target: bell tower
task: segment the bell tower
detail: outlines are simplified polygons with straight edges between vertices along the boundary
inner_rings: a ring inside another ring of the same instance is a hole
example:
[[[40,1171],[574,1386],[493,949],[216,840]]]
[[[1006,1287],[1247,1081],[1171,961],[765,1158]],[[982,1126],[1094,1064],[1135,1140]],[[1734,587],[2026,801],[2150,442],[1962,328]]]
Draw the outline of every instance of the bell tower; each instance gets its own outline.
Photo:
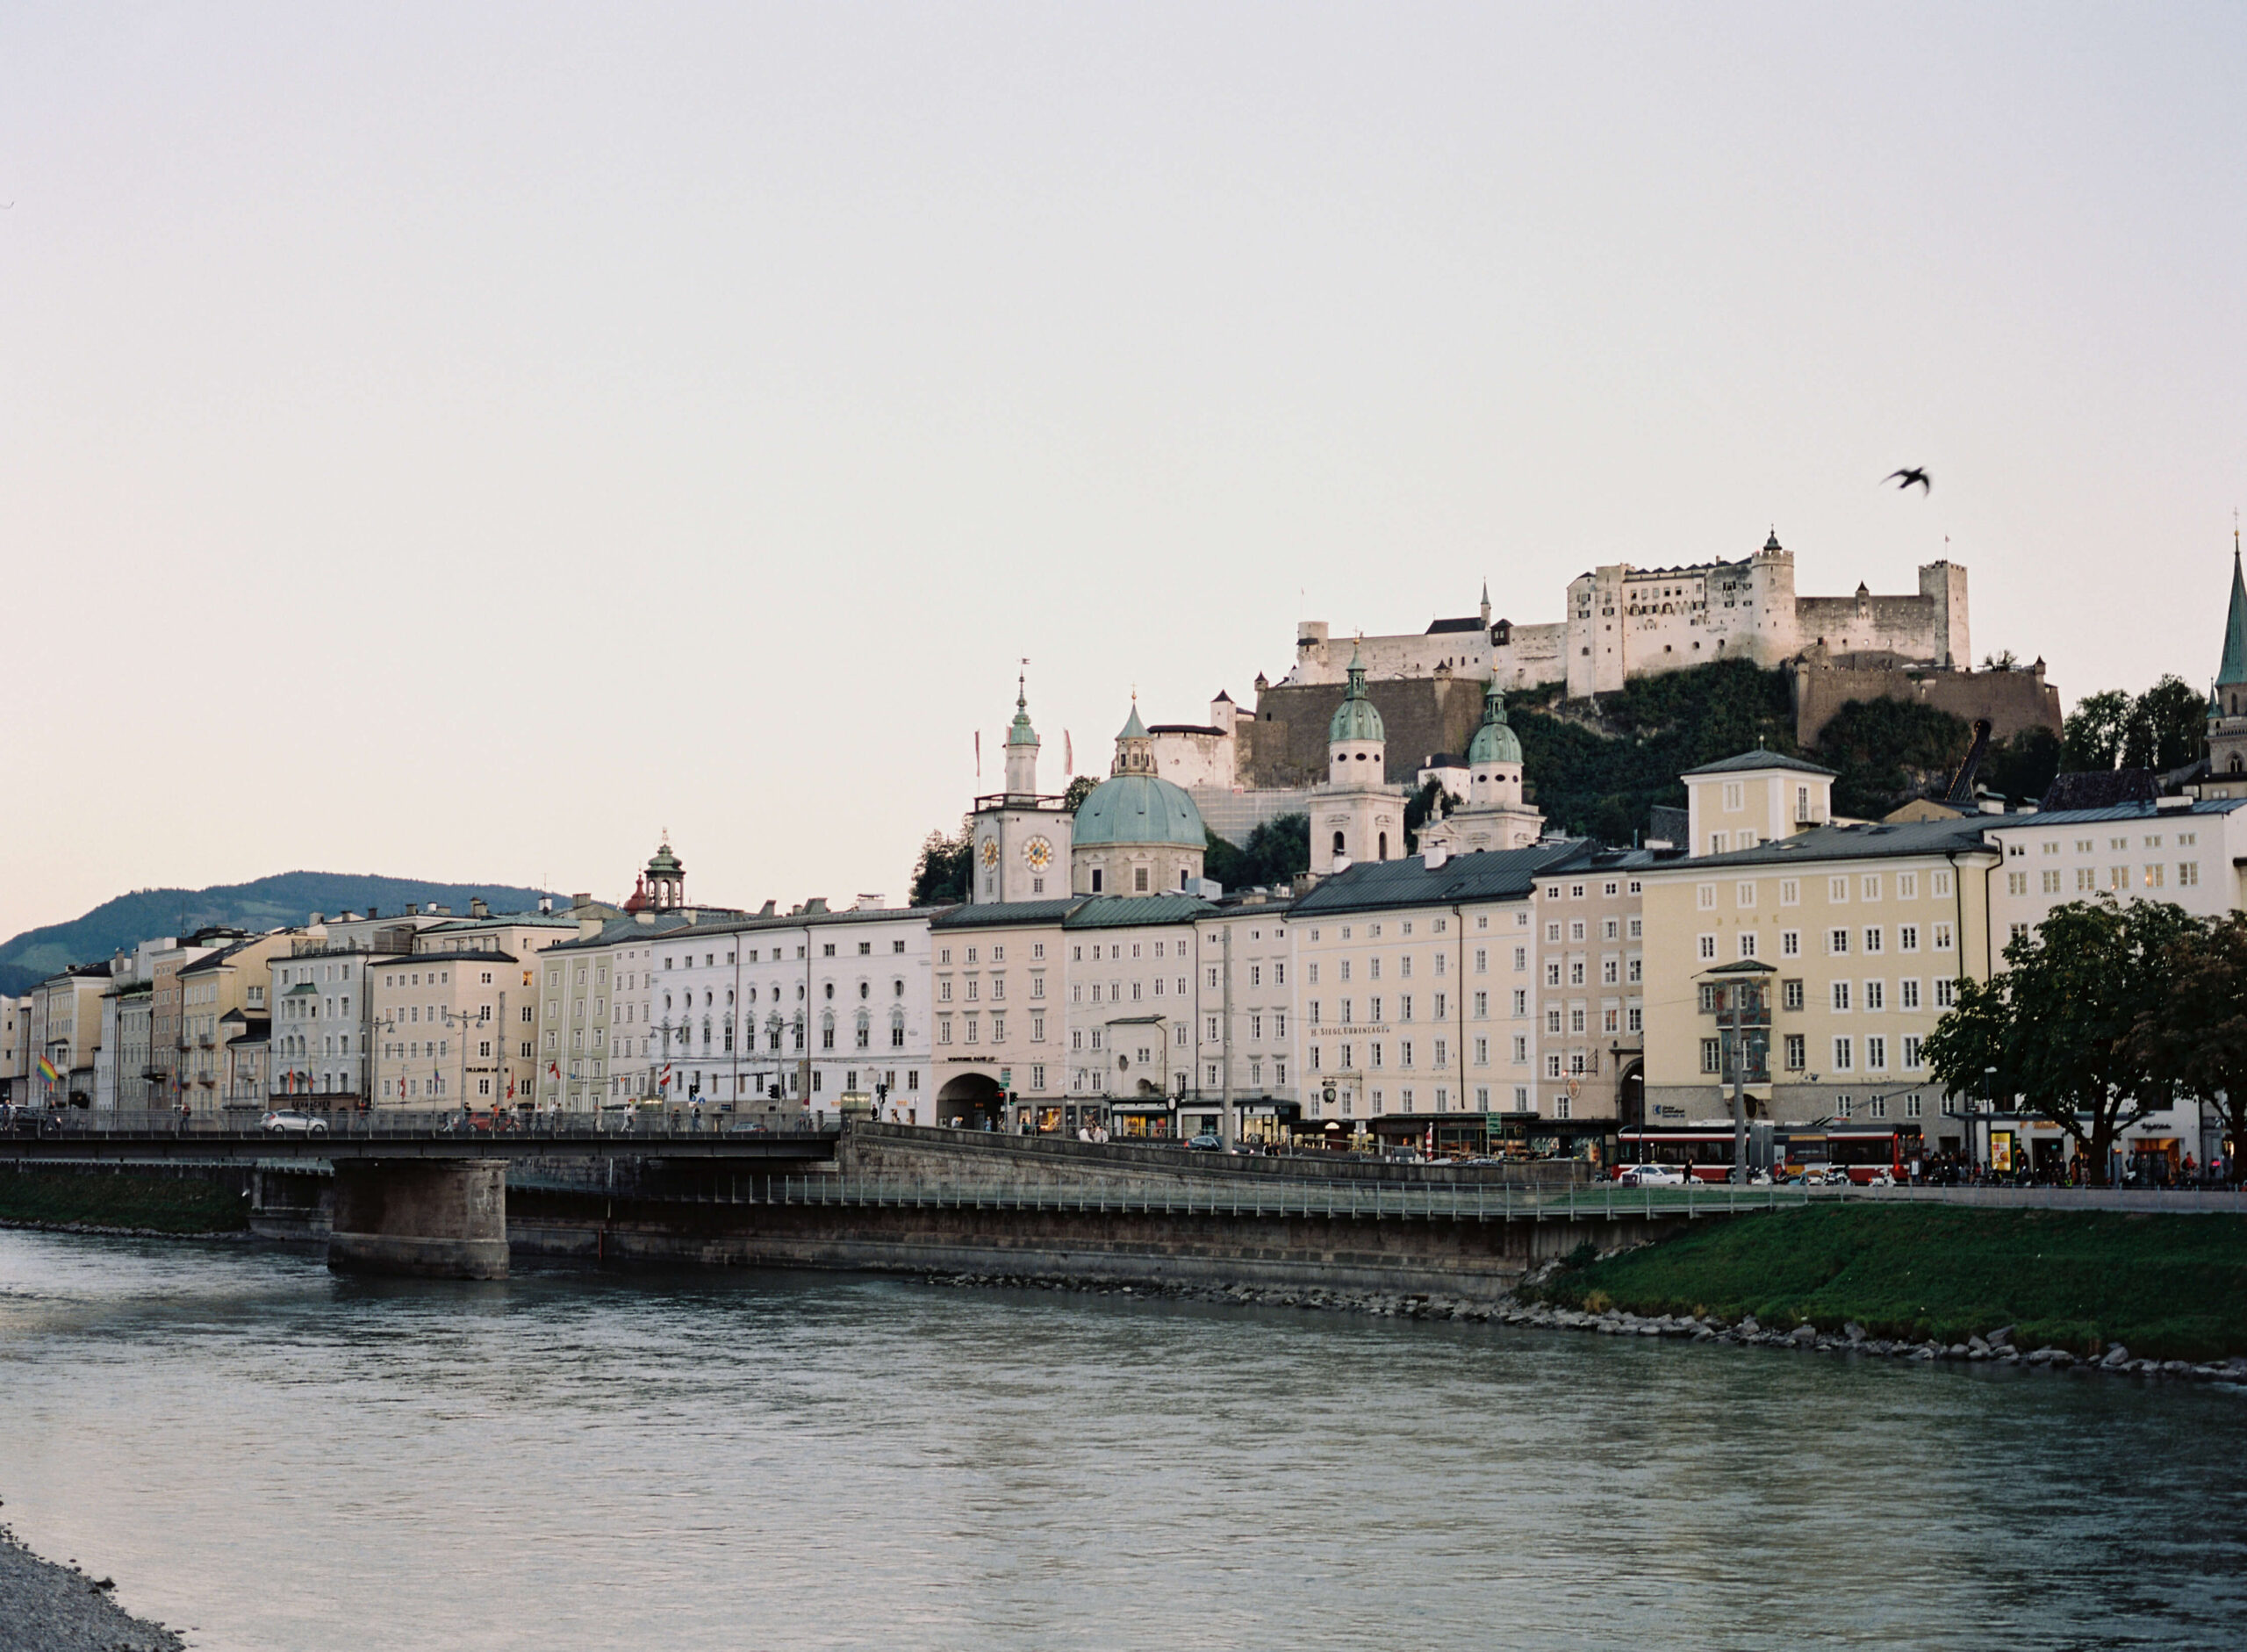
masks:
[[[1026,675],[1018,678],[1017,707],[1004,743],[1004,791],[976,798],[972,818],[973,856],[969,900],[973,904],[1056,899],[1066,894],[1073,821],[1061,797],[1038,794],[1037,768],[1041,743],[1026,711]]]

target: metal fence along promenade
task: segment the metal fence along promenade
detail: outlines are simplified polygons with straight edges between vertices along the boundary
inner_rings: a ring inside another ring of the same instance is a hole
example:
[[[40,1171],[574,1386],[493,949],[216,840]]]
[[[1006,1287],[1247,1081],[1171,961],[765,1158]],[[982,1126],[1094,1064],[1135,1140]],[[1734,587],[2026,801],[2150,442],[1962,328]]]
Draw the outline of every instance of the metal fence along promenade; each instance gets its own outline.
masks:
[[[1692,1219],[1819,1206],[1928,1203],[1986,1208],[2060,1208],[2247,1215],[2247,1196],[2216,1190],[2164,1193],[2121,1189],[1876,1188],[1840,1186],[1694,1184],[1684,1187],[1633,1187],[1616,1182],[1550,1190],[1497,1184],[1413,1187],[1363,1181],[1230,1185],[1181,1183],[1155,1187],[1066,1187],[826,1174],[772,1176],[744,1185],[635,1192],[639,1203],[1052,1211],[1060,1213],[1482,1221],[1605,1220],[1675,1217]],[[514,1185],[534,1189],[543,1184],[535,1175],[517,1177]]]

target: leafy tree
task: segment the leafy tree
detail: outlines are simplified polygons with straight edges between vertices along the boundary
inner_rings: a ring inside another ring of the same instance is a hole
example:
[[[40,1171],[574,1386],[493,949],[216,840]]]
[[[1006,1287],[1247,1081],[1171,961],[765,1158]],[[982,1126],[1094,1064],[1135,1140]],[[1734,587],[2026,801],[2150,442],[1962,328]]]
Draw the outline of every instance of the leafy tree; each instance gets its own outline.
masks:
[[[2076,772],[2111,770],[2118,765],[2123,745],[2125,729],[2132,708],[2130,697],[2121,690],[2107,690],[2082,697],[2064,722],[2062,736],[2063,764],[2066,772]]]
[[[1099,778],[1084,775],[1073,777],[1064,793],[1065,811],[1073,815],[1087,796],[1101,783]]]
[[[1993,655],[1986,655],[1983,664],[1983,669],[1996,672],[2012,672],[2019,669],[2019,660],[2014,650],[2008,649]]]
[[[1310,866],[1309,819],[1305,814],[1291,814],[1261,822],[1251,831],[1246,846],[1237,846],[1205,828],[1208,842],[1203,873],[1228,889],[1286,885]]]
[[[1841,815],[1877,818],[1923,785],[1954,772],[1971,744],[1971,729],[1955,715],[1920,703],[1882,699],[1847,702],[1829,719],[1819,739],[1819,755],[1838,772],[1834,789],[1834,808]]]
[[[2075,1141],[2095,1182],[2106,1182],[2111,1148],[2122,1131],[2166,1100],[2142,1065],[2131,1038],[2142,1016],[2159,1009],[2167,988],[2166,949],[2196,923],[2175,905],[2140,901],[2123,907],[2104,894],[2093,902],[2072,902],[2053,909],[2034,931],[2015,937],[2004,950],[2005,966],[1985,982],[1958,980],[1956,1007],[1940,1020],[1925,1042],[1924,1056],[1933,1074],[1953,1096],[1978,1099],[1993,1095],[2017,1096],[2028,1111],[2058,1126]]]
[[[2141,1011],[2131,1035],[2131,1053],[2158,1091],[2217,1107],[2224,1119],[2234,1147],[2226,1167],[2235,1185],[2247,1179],[2247,916],[2236,912],[2192,926],[2169,943],[2164,957],[2167,988],[2152,1008]]]
[[[920,906],[965,901],[971,897],[973,884],[973,840],[965,820],[957,837],[949,838],[938,831],[931,831],[923,843],[911,879],[910,905]]]
[[[2042,797],[2061,767],[2062,738],[2048,728],[2038,724],[2018,732],[2005,742],[1992,743],[1982,764],[1981,779],[1993,790],[2014,800]]]
[[[2206,699],[2179,678],[2167,674],[2133,703],[2124,724],[2121,754],[2121,766],[2165,772],[2190,765],[2200,756],[2204,743],[2208,713]]]
[[[1455,795],[1444,792],[1439,780],[1431,778],[1407,803],[1404,817],[1404,844],[1407,855],[1417,852],[1419,832],[1434,813],[1439,796],[1447,808],[1457,808],[1462,801]]]

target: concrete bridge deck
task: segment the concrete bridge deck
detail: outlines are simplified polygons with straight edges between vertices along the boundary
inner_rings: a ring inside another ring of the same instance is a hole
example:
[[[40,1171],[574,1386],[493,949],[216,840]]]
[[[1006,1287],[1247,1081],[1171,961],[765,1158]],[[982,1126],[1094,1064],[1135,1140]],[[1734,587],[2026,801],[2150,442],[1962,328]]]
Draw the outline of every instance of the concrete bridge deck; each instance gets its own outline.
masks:
[[[834,1130],[733,1133],[649,1131],[598,1132],[591,1130],[483,1131],[442,1131],[426,1127],[415,1130],[384,1128],[305,1133],[202,1128],[182,1131],[67,1130],[54,1134],[0,1133],[0,1162],[90,1163],[327,1164],[348,1161],[412,1160],[456,1160],[604,1158],[701,1160],[744,1164],[833,1160],[839,1132]]]

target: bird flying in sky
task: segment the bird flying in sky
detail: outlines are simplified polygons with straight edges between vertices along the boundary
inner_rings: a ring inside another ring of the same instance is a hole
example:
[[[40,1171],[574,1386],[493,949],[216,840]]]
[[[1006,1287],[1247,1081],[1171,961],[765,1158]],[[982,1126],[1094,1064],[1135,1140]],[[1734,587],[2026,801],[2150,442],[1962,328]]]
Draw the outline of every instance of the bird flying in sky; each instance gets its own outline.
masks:
[[[1888,481],[1897,481],[1901,491],[1915,484],[1922,487],[1923,491],[1931,493],[1931,485],[1928,473],[1921,467],[1897,470],[1884,479],[1884,485]]]

